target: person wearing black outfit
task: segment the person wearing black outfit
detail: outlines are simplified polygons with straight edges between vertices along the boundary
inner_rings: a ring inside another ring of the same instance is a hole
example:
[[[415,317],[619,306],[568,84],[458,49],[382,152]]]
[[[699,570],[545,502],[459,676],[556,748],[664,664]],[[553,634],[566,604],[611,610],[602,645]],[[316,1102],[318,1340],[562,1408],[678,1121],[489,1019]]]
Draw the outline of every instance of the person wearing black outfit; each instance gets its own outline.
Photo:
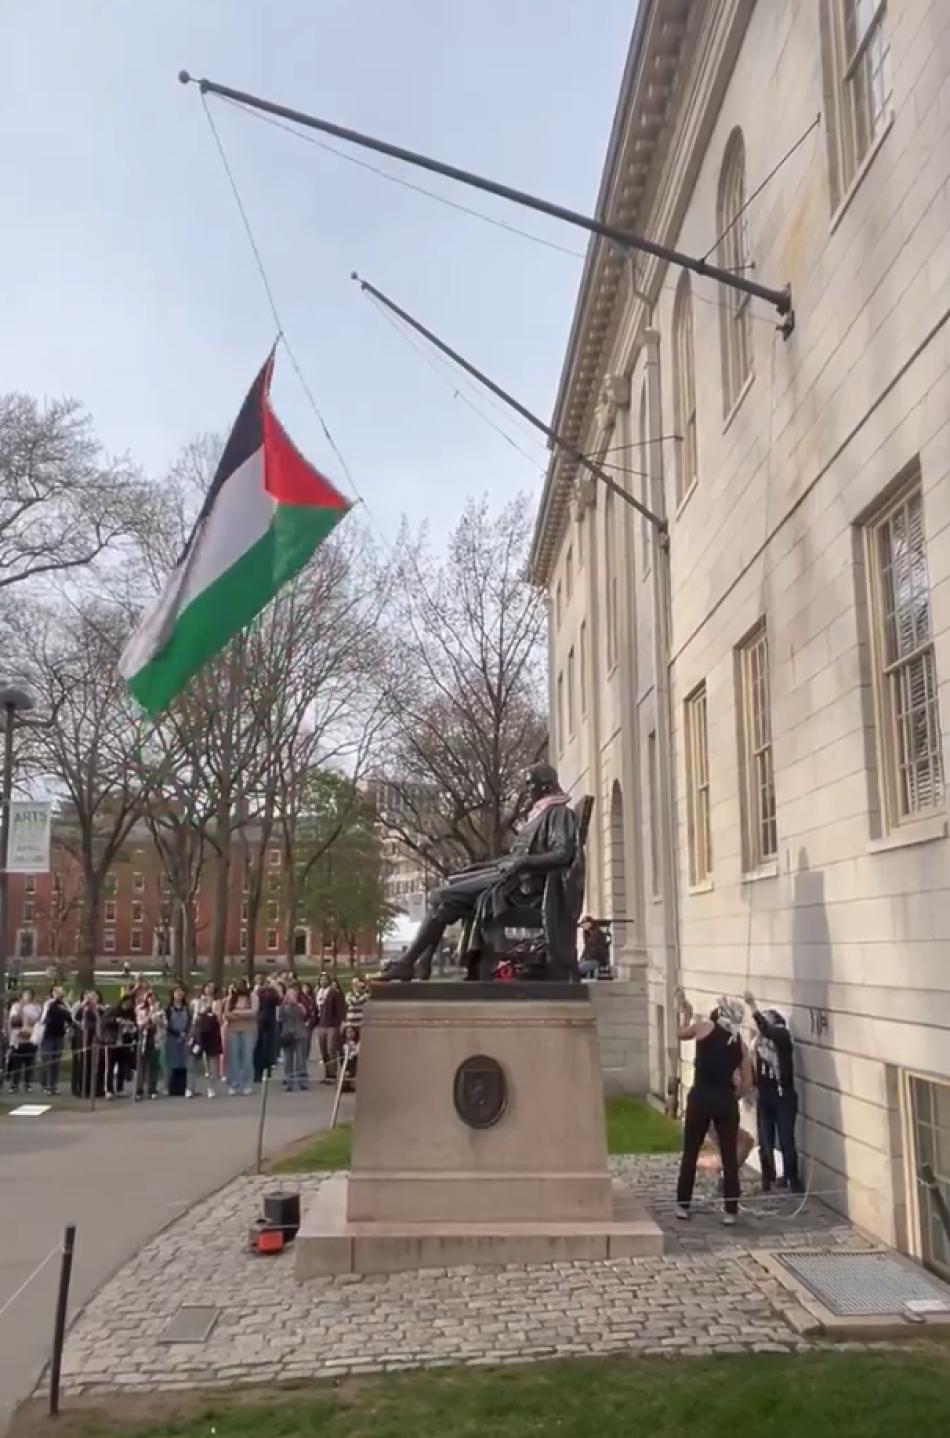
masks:
[[[740,1035],[743,1012],[741,1004],[723,997],[708,1019],[693,1022],[693,1008],[681,992],[679,998],[678,1036],[681,1041],[695,1040],[694,1080],[686,1102],[682,1156],[676,1194],[676,1218],[689,1219],[698,1158],[710,1127],[714,1127],[722,1162],[724,1182],[724,1223],[731,1226],[735,1221],[740,1191],[738,1153],[739,1114],[738,1096],[752,1086],[752,1067]]]
[[[73,1011],[71,1090],[74,1096],[83,1098],[102,1097],[104,1093],[105,1062],[101,1036],[101,1021],[103,1010],[101,997],[96,990],[86,991]]]
[[[610,973],[610,935],[605,926],[588,915],[582,918],[580,926],[583,936],[583,947],[579,962],[579,971],[582,979],[597,979]]]
[[[752,993],[748,992],[743,996],[751,1011],[758,1033],[753,1049],[755,1083],[757,1092],[757,1122],[763,1192],[769,1192],[776,1182],[775,1151],[777,1143],[782,1155],[782,1185],[800,1193],[801,1187],[795,1133],[798,1099],[795,1083],[793,1043],[785,1018],[778,1010],[759,1011]]]
[[[39,1047],[40,1070],[43,1092],[48,1095],[58,1095],[60,1070],[66,1035],[73,1029],[72,1015],[64,997],[62,986],[56,985],[51,989],[49,998],[44,1006],[39,1022],[42,1030],[42,1039]]]
[[[265,1075],[270,1078],[280,1050],[280,1020],[281,991],[267,978],[259,980],[257,987],[258,1008],[257,1013],[257,1031],[253,1054],[254,1083],[260,1083]]]

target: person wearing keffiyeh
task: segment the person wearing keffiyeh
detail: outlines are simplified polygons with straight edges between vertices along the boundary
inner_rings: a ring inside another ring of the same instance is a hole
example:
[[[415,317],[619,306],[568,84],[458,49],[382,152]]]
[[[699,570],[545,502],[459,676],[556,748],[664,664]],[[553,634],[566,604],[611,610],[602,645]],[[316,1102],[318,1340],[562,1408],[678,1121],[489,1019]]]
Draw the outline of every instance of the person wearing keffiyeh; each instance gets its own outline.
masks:
[[[784,1016],[774,1008],[759,1012],[752,992],[744,995],[758,1032],[753,1045],[754,1074],[757,1093],[757,1122],[763,1192],[769,1192],[776,1181],[775,1150],[777,1143],[782,1155],[782,1184],[795,1191],[801,1190],[795,1128],[798,1109],[798,1099],[795,1083],[793,1042]]]
[[[740,1035],[744,1011],[741,1003],[726,997],[721,998],[707,1020],[694,1021],[692,1007],[681,990],[678,996],[678,1036],[681,1041],[695,1040],[694,1081],[687,1098],[684,1126],[683,1149],[676,1196],[676,1217],[685,1220],[689,1218],[698,1158],[710,1126],[714,1128],[722,1162],[724,1181],[724,1223],[731,1226],[735,1221],[740,1190],[738,1152],[739,1116],[738,1097],[752,1086],[751,1064]]]

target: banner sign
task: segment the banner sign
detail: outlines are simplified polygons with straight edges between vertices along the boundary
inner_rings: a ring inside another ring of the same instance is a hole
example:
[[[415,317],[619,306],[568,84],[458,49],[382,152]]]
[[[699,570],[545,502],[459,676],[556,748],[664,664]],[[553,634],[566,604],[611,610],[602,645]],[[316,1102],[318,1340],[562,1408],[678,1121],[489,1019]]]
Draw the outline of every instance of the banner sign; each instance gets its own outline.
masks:
[[[25,874],[34,874],[50,871],[51,831],[51,804],[28,801],[11,801],[8,850],[6,869],[8,873]]]

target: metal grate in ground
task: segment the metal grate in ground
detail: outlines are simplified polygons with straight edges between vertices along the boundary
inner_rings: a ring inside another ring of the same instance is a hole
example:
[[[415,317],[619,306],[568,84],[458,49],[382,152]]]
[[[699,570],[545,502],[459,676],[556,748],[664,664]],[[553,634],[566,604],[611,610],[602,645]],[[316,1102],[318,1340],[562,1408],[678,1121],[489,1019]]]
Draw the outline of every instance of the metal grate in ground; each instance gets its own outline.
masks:
[[[219,1315],[219,1309],[214,1306],[189,1304],[183,1304],[168,1321],[158,1341],[164,1344],[202,1344],[209,1338]]]
[[[907,1260],[888,1250],[853,1252],[827,1249],[774,1251],[773,1258],[819,1302],[837,1317],[877,1317],[917,1315],[950,1315],[950,1287]]]

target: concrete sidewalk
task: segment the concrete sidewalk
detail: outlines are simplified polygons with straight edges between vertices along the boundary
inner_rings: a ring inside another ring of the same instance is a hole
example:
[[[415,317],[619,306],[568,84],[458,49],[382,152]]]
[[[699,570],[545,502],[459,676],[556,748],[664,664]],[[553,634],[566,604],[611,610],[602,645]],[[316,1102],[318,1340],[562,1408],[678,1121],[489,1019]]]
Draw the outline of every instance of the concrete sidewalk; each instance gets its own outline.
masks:
[[[0,1116],[0,1311],[48,1254],[60,1245],[65,1225],[74,1223],[78,1230],[71,1294],[70,1319],[120,1266],[139,1253],[148,1240],[189,1207],[255,1163],[260,1104],[258,1096],[119,1104],[91,1113],[65,1109],[34,1119]],[[31,1393],[50,1352],[60,1262],[57,1254],[0,1317],[0,1436],[4,1433],[15,1405]],[[268,1097],[265,1149],[269,1155],[328,1124],[334,1090],[320,1086],[307,1093],[286,1094],[273,1087]]]

